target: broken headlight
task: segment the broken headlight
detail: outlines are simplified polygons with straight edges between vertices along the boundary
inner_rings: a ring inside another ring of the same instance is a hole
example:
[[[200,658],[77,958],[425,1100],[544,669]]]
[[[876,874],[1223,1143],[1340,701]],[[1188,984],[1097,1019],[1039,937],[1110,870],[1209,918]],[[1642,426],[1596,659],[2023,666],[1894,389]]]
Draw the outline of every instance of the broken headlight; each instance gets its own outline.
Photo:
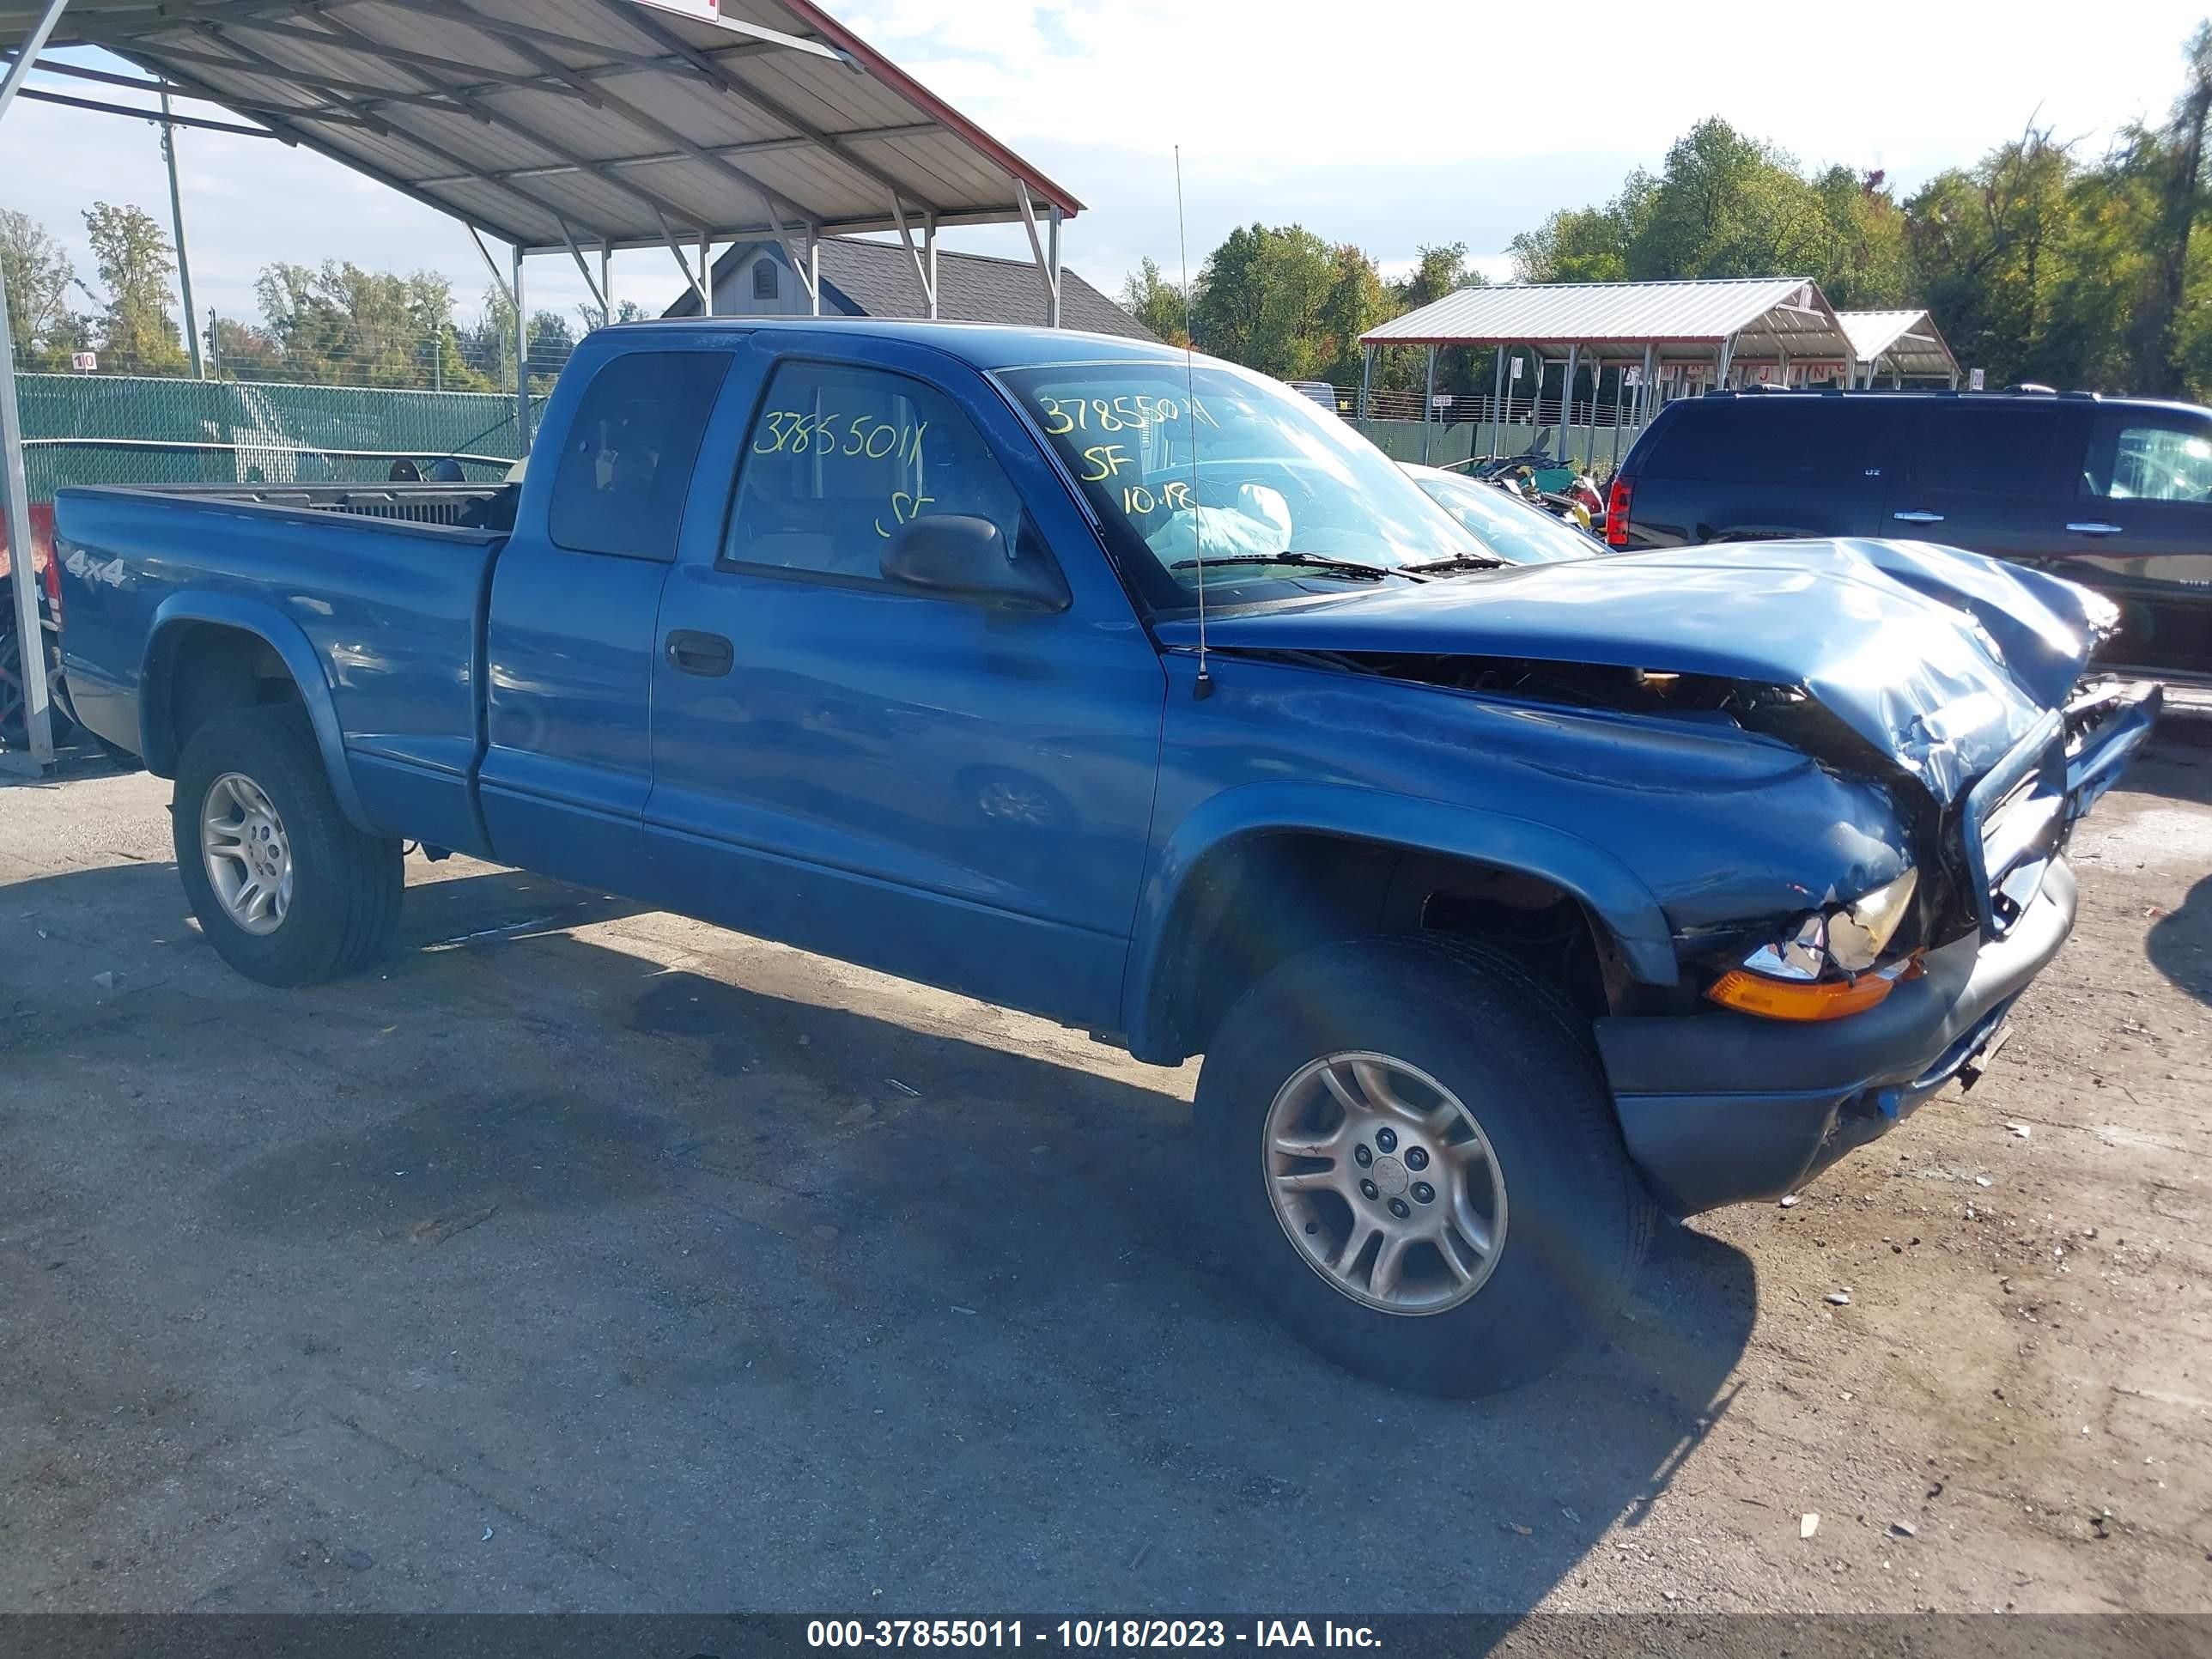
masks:
[[[1908,867],[1900,876],[1848,904],[1832,907],[1826,915],[1827,956],[1836,966],[1850,972],[1863,972],[1875,967],[1911,910],[1917,880],[1917,869]]]
[[[1824,1021],[1861,1011],[1884,1000],[1898,980],[1917,973],[1917,957],[1875,970],[1909,913],[1917,885],[1917,871],[1911,870],[1856,900],[1802,915],[1778,935],[1748,952],[1739,967],[1723,975],[1706,994],[1722,1006],[1773,1018]]]

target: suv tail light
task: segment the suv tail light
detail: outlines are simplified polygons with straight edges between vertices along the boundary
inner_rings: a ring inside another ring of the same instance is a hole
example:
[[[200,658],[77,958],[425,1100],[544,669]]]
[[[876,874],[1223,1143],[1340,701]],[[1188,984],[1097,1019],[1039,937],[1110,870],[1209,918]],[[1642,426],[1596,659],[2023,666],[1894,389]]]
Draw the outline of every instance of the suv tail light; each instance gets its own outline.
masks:
[[[1632,481],[1626,476],[1617,474],[1612,481],[1606,514],[1606,541],[1609,547],[1624,550],[1628,544],[1632,492]]]

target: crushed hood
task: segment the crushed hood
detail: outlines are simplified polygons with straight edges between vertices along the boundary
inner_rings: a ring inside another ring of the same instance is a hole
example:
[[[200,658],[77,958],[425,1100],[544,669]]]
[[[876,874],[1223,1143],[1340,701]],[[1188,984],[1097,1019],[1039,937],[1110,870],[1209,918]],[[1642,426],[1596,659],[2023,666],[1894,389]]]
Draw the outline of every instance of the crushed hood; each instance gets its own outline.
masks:
[[[2021,739],[2047,709],[2063,706],[2117,615],[2108,602],[2073,584],[1982,556],[1923,543],[1838,538],[1692,547],[1514,569],[1425,585],[1379,584],[1322,604],[1213,616],[1207,625],[1213,650],[1489,657],[1637,669],[1800,689],[1948,804]],[[1160,627],[1165,643],[1194,647],[1196,623],[1182,619]]]

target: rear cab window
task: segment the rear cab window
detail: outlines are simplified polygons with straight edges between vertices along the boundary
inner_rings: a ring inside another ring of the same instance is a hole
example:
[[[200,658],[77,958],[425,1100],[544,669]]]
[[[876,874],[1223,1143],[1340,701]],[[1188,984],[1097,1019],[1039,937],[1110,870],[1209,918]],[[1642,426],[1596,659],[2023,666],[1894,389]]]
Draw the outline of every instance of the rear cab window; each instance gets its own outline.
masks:
[[[548,532],[553,544],[568,550],[672,562],[685,501],[703,434],[732,360],[726,350],[633,351],[613,357],[597,371],[580,399],[559,454],[550,503]]]

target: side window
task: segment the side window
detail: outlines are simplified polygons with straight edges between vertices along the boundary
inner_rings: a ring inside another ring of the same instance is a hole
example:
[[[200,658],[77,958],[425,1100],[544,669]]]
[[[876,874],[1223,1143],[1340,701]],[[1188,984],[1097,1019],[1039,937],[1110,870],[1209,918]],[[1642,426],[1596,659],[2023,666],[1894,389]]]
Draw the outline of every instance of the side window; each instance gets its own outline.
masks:
[[[2202,504],[2212,503],[2212,423],[2113,415],[2100,425],[2083,482],[2088,494],[2112,499],[2137,499]]]
[[[1662,435],[1663,441],[1641,470],[1652,477],[1781,483],[1838,483],[1887,468],[1889,415],[1879,405],[1860,401],[1777,393],[1687,404]]]
[[[1966,398],[1932,403],[1920,412],[1915,482],[1930,488],[1995,495],[2048,496],[2073,494],[2071,480],[2057,476],[2055,459],[2060,428],[2057,410],[2048,405],[1978,402]]]
[[[568,550],[672,562],[683,508],[704,429],[730,362],[722,351],[633,352],[612,359],[599,369],[585,391],[558,457],[550,507],[549,533],[554,544]]]
[[[1023,515],[1018,493],[979,433],[946,395],[915,380],[879,370],[793,362],[778,367],[747,445],[722,556],[727,562],[866,579],[879,578],[882,551],[900,526],[926,514],[969,514],[997,524],[1009,548],[1018,542]]]

